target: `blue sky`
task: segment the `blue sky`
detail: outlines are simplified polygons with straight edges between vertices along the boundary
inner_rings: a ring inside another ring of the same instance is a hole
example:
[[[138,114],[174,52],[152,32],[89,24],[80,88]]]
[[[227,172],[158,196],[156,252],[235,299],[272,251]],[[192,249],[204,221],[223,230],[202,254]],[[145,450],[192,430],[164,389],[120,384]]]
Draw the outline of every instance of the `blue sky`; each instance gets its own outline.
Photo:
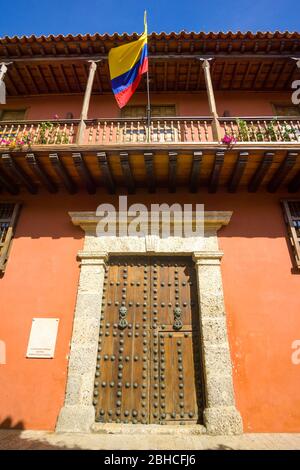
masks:
[[[198,0],[93,0],[1,0],[0,36],[12,35],[86,33],[104,33],[141,31],[143,27],[143,10],[147,8],[149,31],[214,31],[280,30],[296,31],[300,29],[300,0],[241,0],[237,1],[225,0],[204,1]]]

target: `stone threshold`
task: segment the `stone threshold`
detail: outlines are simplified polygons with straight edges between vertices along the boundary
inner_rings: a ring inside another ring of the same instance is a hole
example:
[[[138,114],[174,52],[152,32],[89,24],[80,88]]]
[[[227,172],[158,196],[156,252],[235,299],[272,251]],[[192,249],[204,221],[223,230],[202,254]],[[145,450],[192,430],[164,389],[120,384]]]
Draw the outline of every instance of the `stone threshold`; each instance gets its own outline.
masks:
[[[174,424],[170,425],[148,424],[147,425],[141,424],[130,424],[104,423],[94,423],[91,428],[92,433],[105,434],[131,434],[154,435],[201,435],[206,434],[206,430],[205,426],[201,425],[176,425]]]

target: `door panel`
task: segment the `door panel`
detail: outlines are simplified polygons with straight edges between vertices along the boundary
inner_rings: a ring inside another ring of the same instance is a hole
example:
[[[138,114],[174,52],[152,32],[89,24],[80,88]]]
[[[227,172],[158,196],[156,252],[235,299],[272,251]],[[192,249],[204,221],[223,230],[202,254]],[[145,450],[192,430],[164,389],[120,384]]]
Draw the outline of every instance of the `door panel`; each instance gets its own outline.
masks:
[[[102,422],[145,423],[179,423],[186,424],[202,421],[201,369],[197,298],[194,267],[191,259],[187,258],[161,257],[157,258],[137,257],[111,257],[106,270],[104,287],[96,371],[94,402],[96,410],[96,420]],[[173,313],[177,307],[177,318]]]

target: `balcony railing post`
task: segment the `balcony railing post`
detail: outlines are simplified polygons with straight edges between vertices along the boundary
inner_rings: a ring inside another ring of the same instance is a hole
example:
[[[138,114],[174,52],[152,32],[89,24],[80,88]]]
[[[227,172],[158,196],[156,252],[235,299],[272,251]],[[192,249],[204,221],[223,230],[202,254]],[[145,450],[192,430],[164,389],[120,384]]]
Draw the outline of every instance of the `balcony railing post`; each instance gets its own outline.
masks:
[[[88,116],[88,112],[92,89],[93,85],[93,83],[98,61],[90,61],[90,63],[89,74],[85,92],[82,108],[80,117],[80,121],[77,132],[76,141],[77,144],[82,144],[84,139],[84,134],[86,126],[85,121],[86,120]]]
[[[200,59],[204,61],[202,65],[204,71],[205,81],[208,98],[209,107],[212,118],[212,128],[213,136],[214,140],[219,141],[221,140],[221,130],[218,118],[219,118],[216,107],[215,98],[213,88],[210,71],[210,62],[206,59]]]

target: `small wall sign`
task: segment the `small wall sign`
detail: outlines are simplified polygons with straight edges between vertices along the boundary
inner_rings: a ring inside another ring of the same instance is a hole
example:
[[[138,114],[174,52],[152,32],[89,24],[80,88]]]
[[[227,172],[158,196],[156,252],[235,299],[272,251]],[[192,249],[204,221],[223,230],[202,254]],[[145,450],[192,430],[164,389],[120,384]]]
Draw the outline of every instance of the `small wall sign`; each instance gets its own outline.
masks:
[[[55,318],[33,318],[26,356],[28,358],[53,358],[55,349],[57,334],[58,329],[59,319]]]

